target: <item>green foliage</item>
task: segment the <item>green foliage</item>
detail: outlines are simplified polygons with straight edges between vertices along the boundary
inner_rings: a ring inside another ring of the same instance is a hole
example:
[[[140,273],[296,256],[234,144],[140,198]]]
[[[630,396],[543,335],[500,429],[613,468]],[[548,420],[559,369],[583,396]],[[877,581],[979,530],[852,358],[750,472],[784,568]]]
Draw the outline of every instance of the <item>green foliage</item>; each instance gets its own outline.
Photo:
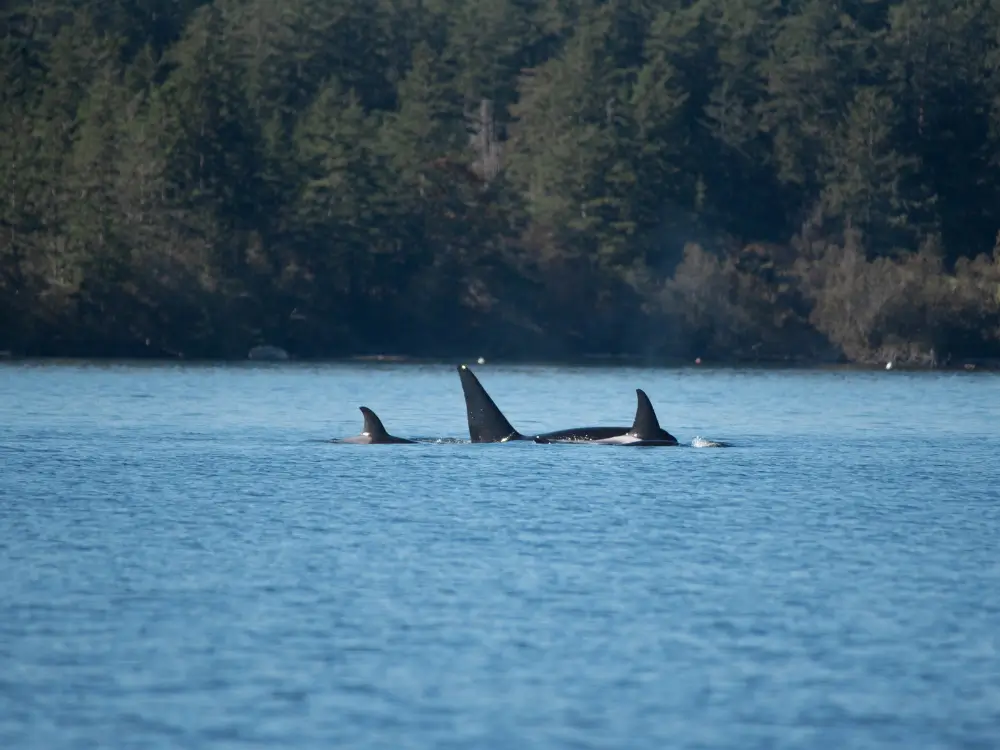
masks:
[[[196,0],[10,0],[0,15],[0,349],[49,354],[242,356],[253,343],[281,343],[302,356],[395,350],[426,355],[490,349],[513,354],[615,352],[772,357],[803,354],[941,362],[950,357],[1000,356],[1000,258],[994,249],[1000,216],[1000,7],[986,0],[794,0]]]

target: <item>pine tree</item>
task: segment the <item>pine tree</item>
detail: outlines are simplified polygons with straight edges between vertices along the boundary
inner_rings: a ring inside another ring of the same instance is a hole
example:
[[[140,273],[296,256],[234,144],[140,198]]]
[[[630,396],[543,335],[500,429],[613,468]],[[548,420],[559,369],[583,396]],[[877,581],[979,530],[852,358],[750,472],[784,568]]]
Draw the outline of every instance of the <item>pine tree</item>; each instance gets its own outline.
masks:
[[[298,125],[295,136],[296,156],[303,180],[296,210],[298,222],[306,228],[306,236],[312,249],[309,266],[336,289],[358,304],[370,279],[370,259],[369,243],[377,244],[380,225],[379,200],[382,190],[377,159],[372,149],[375,125],[365,113],[356,94],[352,91],[344,92],[333,79],[321,92]]]
[[[617,175],[612,171],[616,164],[615,133],[628,113],[622,109],[628,93],[606,53],[605,43],[608,26],[605,18],[591,17],[583,21],[561,55],[537,69],[523,79],[520,100],[512,112],[516,118],[509,158],[512,179],[526,195],[528,211],[534,220],[554,231],[567,250],[575,246],[586,254],[597,249],[589,240],[600,242],[596,235],[616,221],[619,197],[608,185]]]
[[[972,255],[992,247],[996,232],[996,222],[992,215],[1000,194],[1000,182],[987,154],[989,147],[991,90],[984,83],[994,77],[983,72],[991,64],[990,50],[996,46],[984,23],[988,5],[980,0],[945,3],[938,0],[905,0],[889,10],[889,26],[880,46],[885,65],[883,89],[890,93],[899,111],[899,125],[893,141],[920,159],[920,179],[926,191],[937,196],[934,216],[910,216],[910,222],[919,222],[934,231],[940,228],[951,261],[960,255]]]
[[[181,205],[208,212],[224,232],[252,227],[265,218],[256,211],[261,193],[260,176],[261,162],[259,125],[251,114],[241,68],[230,58],[224,18],[217,6],[209,5],[195,15],[185,35],[173,52],[177,67],[157,94],[154,104],[163,119],[163,142],[168,154],[168,172],[172,194]]]
[[[893,146],[894,127],[898,122],[898,110],[889,97],[868,86],[859,90],[836,137],[832,142],[829,154],[830,166],[822,196],[823,205],[828,216],[835,217],[842,227],[852,227],[862,232],[869,250],[880,255],[889,254],[898,249],[915,249],[915,233],[920,230],[908,220],[927,203],[914,179],[919,163],[915,157],[898,152]]]
[[[796,186],[804,199],[818,194],[822,180],[820,165],[827,125],[839,116],[848,93],[846,83],[840,80],[841,76],[850,76],[851,70],[842,65],[838,53],[845,36],[836,5],[824,0],[807,0],[797,12],[780,20],[774,40],[773,52],[760,63],[760,73],[769,94],[755,105],[763,131],[771,136],[777,176],[782,183]]]

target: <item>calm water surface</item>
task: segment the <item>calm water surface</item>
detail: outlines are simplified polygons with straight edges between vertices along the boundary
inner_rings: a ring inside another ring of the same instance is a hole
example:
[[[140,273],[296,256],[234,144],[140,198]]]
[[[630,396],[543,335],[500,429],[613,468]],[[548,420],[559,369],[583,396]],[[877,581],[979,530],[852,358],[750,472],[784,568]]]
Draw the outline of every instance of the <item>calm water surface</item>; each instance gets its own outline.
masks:
[[[452,366],[328,365],[180,366],[11,364],[0,367],[0,747],[21,750],[77,748],[426,748],[659,750],[663,748],[1000,748],[1000,377],[984,374],[472,366],[516,428],[526,432],[597,423],[630,424],[638,386],[647,390],[665,427],[687,445],[669,449],[520,444],[469,445],[459,379]],[[397,446],[338,445],[323,441],[360,432],[362,403],[376,410],[392,433],[446,442]],[[730,442],[725,448],[690,447],[697,436]]]

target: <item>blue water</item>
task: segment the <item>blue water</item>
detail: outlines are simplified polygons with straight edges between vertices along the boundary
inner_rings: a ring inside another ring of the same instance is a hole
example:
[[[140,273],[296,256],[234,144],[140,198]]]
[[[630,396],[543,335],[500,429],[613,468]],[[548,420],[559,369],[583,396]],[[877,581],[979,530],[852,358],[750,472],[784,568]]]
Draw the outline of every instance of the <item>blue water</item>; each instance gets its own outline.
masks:
[[[997,748],[1000,744],[1000,377],[981,373],[511,367],[487,364],[472,369],[522,433],[595,423],[630,424],[640,386],[682,447],[657,449],[527,444],[469,445],[459,379],[452,366],[195,366],[10,364],[0,367],[0,749],[43,750],[70,748],[424,748],[660,750],[664,748]],[[395,446],[341,445],[323,441],[360,432],[362,403],[376,410],[393,434],[446,442]],[[698,436],[731,443],[723,448],[690,447]]]

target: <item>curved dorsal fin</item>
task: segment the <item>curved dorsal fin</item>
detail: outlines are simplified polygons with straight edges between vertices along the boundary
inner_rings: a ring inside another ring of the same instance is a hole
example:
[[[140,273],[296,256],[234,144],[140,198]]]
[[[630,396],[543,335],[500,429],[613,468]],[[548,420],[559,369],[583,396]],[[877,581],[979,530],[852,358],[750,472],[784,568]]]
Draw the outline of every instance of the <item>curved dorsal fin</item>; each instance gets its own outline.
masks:
[[[652,405],[646,393],[641,389],[636,389],[637,397],[637,408],[634,421],[629,434],[641,439],[653,439],[659,437],[662,431]]]
[[[462,385],[467,411],[468,424],[471,441],[475,443],[482,442],[501,442],[508,439],[521,437],[502,413],[469,368],[465,364],[457,366]]]
[[[358,407],[364,416],[364,424],[362,434],[369,436],[372,440],[386,439],[388,435],[379,417],[369,408],[365,406]]]

